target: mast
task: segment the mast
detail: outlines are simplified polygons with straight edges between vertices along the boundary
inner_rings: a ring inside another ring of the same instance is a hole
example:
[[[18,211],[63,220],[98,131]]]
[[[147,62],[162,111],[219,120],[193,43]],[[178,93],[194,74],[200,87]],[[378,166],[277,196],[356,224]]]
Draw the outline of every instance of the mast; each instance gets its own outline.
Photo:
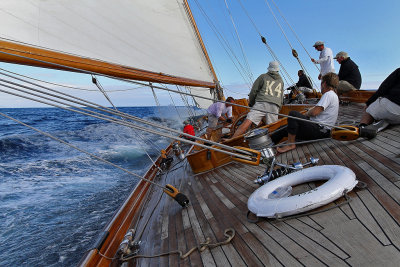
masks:
[[[211,72],[214,78],[215,86],[216,93],[219,100],[224,100],[224,97],[222,89],[220,86],[218,79],[213,67],[210,59],[203,41],[194,18],[187,0],[184,0],[185,7],[188,14],[190,20],[194,29],[201,47],[204,55],[206,59]]]

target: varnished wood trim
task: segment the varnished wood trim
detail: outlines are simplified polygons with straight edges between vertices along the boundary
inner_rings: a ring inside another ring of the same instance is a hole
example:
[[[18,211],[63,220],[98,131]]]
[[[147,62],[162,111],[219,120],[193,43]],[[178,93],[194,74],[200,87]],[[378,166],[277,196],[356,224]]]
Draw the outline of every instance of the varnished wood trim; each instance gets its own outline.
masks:
[[[143,203],[143,201],[151,185],[151,184],[143,180],[141,180],[137,185],[128,198],[104,230],[109,232],[109,234],[100,250],[100,252],[110,258],[114,257],[123,238],[130,226],[133,218]],[[112,261],[101,256],[95,248],[86,255],[81,264],[83,266],[109,266]],[[153,165],[147,172],[144,177],[149,180],[153,180],[159,170]],[[166,150],[168,154],[172,148],[171,143]],[[160,164],[161,156],[156,160],[156,164]]]
[[[179,85],[211,88],[215,88],[216,84],[214,83],[190,79],[174,76],[163,73],[158,73],[115,64],[93,59],[76,56],[26,45],[19,44],[0,40],[0,61],[5,62],[23,65],[78,72],[91,72],[119,78],[160,83],[174,84]]]

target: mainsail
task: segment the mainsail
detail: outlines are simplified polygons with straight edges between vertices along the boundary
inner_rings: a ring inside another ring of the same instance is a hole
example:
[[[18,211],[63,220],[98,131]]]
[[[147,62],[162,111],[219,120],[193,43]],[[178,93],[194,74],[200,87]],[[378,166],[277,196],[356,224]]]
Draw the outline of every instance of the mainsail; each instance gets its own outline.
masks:
[[[185,0],[142,0],[138,1],[118,0],[48,0],[5,0],[0,2],[0,53],[0,60],[15,63],[62,69],[65,66],[99,73],[117,77],[146,81],[191,86],[192,93],[213,99],[217,80],[200,37],[197,32]],[[197,98],[196,101],[200,107],[207,107],[212,101]],[[26,58],[34,58],[41,61],[32,61]]]

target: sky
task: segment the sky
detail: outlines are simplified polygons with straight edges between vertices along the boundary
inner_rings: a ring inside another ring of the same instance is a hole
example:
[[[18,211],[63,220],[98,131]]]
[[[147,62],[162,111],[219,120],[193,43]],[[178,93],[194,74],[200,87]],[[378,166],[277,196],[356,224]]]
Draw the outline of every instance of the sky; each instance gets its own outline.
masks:
[[[363,79],[361,89],[377,89],[382,81],[400,65],[400,50],[396,48],[400,41],[399,27],[400,23],[400,1],[383,0],[379,1],[366,0],[362,1],[340,0],[273,0],[189,0],[192,11],[218,77],[224,89],[226,96],[230,95],[239,98],[247,97],[252,83],[260,74],[265,73],[269,63],[273,58],[266,47],[260,40],[260,34],[266,38],[269,45],[290,76],[285,82],[285,88],[298,81],[297,72],[300,68],[299,62],[291,55],[291,46],[297,50],[300,60],[318,87],[318,70],[310,60],[310,56],[317,59],[320,53],[312,47],[317,40],[324,41],[326,46],[333,50],[334,55],[340,51],[346,51],[354,62],[358,65]],[[104,78],[100,80],[104,88],[110,91],[109,96],[117,106],[156,106],[152,93],[146,88],[138,88],[134,85],[122,83],[118,81]],[[96,90],[95,86],[91,84],[91,77],[86,75],[0,63],[0,67],[36,78],[81,88]],[[19,107],[35,107],[44,105],[0,93],[0,108]],[[98,103],[108,105],[102,95],[97,92],[88,92],[81,91],[80,95]],[[162,106],[172,103],[168,92],[161,92],[157,96]],[[284,36],[267,5],[269,4],[284,31]],[[179,97],[175,97],[175,104],[182,104]],[[340,65],[335,61],[335,70],[339,71]],[[121,89],[130,91],[112,92]],[[212,28],[208,22],[212,20]],[[79,89],[69,89],[73,92]],[[202,9],[207,15],[203,14]]]

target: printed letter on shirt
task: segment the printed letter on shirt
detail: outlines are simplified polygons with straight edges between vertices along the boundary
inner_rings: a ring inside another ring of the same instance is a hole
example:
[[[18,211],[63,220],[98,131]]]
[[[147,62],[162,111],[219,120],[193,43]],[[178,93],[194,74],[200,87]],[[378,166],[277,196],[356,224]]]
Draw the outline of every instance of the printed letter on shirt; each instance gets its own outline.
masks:
[[[275,91],[276,92],[277,92],[276,98],[277,96],[279,98],[281,94],[281,91],[282,85],[280,82],[278,86],[276,86]]]
[[[273,94],[272,85],[276,82],[274,81],[267,81],[266,92],[266,94],[273,96]]]

